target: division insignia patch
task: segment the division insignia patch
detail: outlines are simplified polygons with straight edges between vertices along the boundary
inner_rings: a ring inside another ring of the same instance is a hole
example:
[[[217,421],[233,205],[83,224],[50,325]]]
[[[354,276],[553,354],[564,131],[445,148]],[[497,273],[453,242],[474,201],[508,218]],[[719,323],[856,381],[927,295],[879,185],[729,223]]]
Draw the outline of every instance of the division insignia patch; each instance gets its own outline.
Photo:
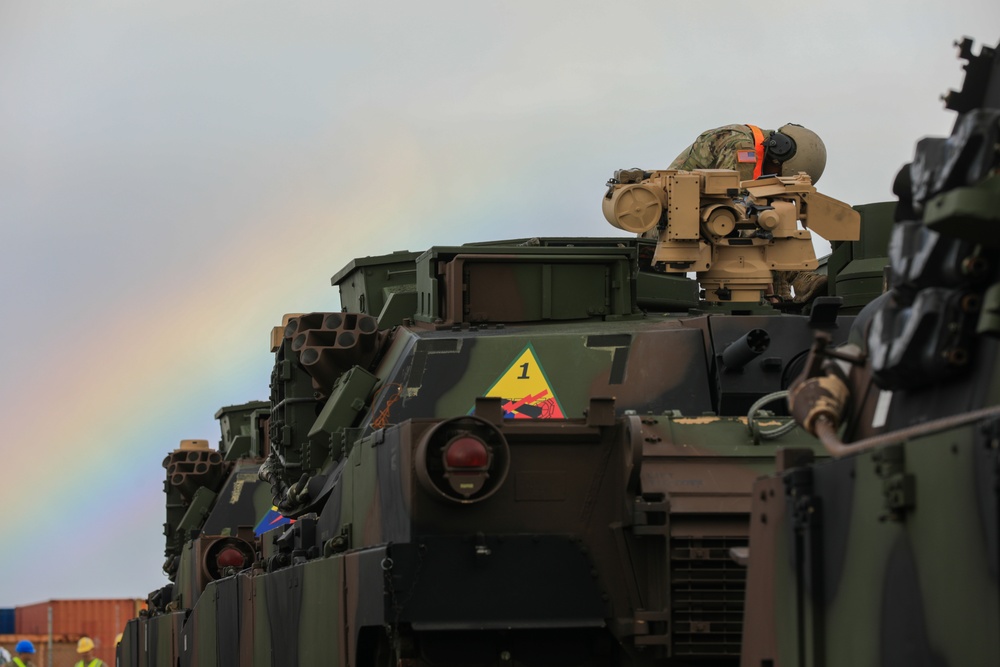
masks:
[[[489,397],[499,397],[503,400],[504,417],[510,419],[565,419],[565,414],[535,354],[532,346],[528,344],[507,369],[483,395]]]

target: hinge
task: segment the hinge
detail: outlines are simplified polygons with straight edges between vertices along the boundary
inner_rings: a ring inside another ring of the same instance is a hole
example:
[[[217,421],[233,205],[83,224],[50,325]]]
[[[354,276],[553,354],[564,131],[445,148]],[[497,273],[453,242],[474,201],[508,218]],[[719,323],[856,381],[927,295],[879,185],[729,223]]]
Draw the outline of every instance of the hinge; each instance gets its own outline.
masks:
[[[633,628],[634,642],[636,646],[670,646],[670,631],[669,627],[670,611],[653,611],[638,609],[635,612]]]
[[[636,497],[633,512],[633,532],[637,535],[658,535],[667,537],[669,529],[669,523],[670,501],[663,494],[651,493]]]
[[[906,513],[915,508],[915,476],[905,471],[905,450],[902,444],[893,444],[885,447],[875,452],[872,457],[875,464],[875,472],[882,481],[882,488],[884,499],[884,507],[888,513],[882,517],[896,522],[904,520]]]
[[[804,532],[818,527],[820,522],[819,501],[813,494],[813,469],[806,467],[797,467],[788,471],[784,476],[786,495],[790,497],[790,504],[792,508],[792,519],[796,532]]]
[[[326,557],[345,551],[351,548],[352,523],[348,523],[343,526],[339,535],[326,541],[323,546],[323,555]]]

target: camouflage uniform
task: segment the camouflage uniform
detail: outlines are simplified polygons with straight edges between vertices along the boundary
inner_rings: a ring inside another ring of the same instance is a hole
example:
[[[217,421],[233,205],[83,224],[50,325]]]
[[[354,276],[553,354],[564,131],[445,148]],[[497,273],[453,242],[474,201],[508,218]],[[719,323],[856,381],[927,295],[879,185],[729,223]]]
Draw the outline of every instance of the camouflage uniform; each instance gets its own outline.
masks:
[[[755,161],[738,162],[738,151],[753,151],[755,146],[753,134],[748,125],[727,125],[721,127],[705,131],[689,146],[677,156],[668,168],[687,171],[698,169],[729,169],[738,171],[742,180],[753,180]],[[762,130],[765,141],[774,130]]]
[[[755,147],[753,133],[748,125],[727,125],[721,127],[705,131],[672,161],[667,169],[689,171],[700,169],[728,169],[738,171],[741,181],[753,179],[756,161],[740,162],[738,158],[740,151],[753,151]],[[658,239],[658,232],[655,228],[641,234],[643,238]],[[774,130],[762,130],[765,141]]]
[[[739,161],[739,151],[754,151],[755,145],[753,133],[748,125],[734,124],[711,129],[704,132],[672,161],[667,169],[689,171],[697,169],[728,169],[738,171],[741,181],[753,180],[756,161]],[[784,301],[805,302],[826,285],[826,277],[812,272],[788,271],[773,271],[774,293]],[[657,229],[653,228],[641,236],[648,238],[657,238]],[[765,142],[774,130],[761,129]],[[794,286],[796,295],[793,299],[791,290]]]

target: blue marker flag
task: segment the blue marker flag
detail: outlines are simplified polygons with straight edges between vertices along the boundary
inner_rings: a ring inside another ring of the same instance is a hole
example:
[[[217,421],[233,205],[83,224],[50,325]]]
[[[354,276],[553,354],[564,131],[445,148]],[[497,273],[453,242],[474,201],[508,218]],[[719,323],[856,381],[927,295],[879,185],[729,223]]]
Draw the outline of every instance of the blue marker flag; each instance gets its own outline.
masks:
[[[255,536],[259,536],[274,529],[287,524],[294,523],[294,520],[284,516],[279,512],[277,507],[272,505],[269,511],[263,516],[254,529]]]

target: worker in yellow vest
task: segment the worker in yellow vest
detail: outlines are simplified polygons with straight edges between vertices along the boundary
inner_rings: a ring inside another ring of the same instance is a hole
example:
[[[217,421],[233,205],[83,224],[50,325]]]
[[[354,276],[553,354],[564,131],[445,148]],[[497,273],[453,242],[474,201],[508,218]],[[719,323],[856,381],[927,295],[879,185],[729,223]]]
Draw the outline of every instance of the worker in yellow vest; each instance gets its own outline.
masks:
[[[33,667],[34,664],[32,659],[36,651],[32,642],[28,640],[21,640],[16,644],[15,653],[17,654],[9,664],[18,667]]]
[[[77,652],[81,659],[76,663],[75,667],[106,667],[106,663],[98,658],[93,657],[93,652],[95,645],[93,641],[90,637],[84,636],[78,641]]]

